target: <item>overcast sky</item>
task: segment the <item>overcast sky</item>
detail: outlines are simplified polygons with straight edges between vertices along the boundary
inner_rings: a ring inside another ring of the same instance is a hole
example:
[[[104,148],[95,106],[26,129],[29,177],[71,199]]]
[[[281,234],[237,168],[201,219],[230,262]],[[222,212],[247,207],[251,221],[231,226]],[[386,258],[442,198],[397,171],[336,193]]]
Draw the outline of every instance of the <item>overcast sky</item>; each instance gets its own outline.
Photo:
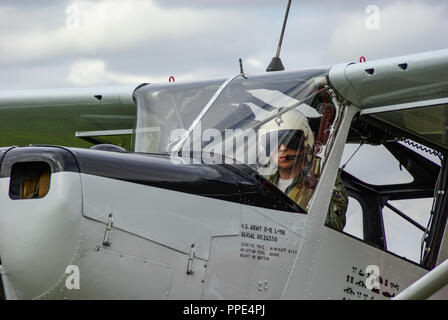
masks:
[[[0,89],[24,89],[31,88],[116,85],[140,82],[166,82],[171,74],[177,81],[227,77],[239,72],[238,58],[243,58],[246,73],[263,73],[276,49],[287,1],[257,0],[189,0],[129,0],[63,1],[37,0],[1,0],[0,5]],[[289,70],[354,61],[363,56],[370,60],[444,48],[448,47],[448,4],[444,1],[320,1],[312,2],[293,0],[281,54],[284,65]],[[373,4],[379,11],[379,28],[368,28],[366,22],[376,13],[368,10]]]
[[[225,78],[239,73],[238,58],[242,58],[246,73],[263,73],[275,52],[286,7],[287,0],[103,0],[77,1],[33,0],[0,0],[0,90],[63,87],[81,87],[166,82],[172,74],[177,82],[214,78]],[[288,70],[320,66],[329,66],[339,63],[357,61],[363,56],[370,60],[448,48],[448,1],[373,1],[303,1],[293,0],[281,53],[282,62]],[[394,176],[384,168],[380,176]],[[422,219],[414,217],[425,224],[426,218]]]

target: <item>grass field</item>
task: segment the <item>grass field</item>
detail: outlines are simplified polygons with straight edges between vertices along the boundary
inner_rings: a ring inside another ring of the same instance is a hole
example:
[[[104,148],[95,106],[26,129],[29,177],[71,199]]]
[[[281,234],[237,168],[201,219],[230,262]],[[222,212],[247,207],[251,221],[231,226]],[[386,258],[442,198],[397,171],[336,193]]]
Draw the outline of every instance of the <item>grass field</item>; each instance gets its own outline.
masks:
[[[76,105],[43,106],[0,108],[0,146],[26,146],[32,144],[45,144],[87,148],[92,146],[93,144],[75,136],[75,132],[127,129],[133,129],[135,121],[136,105],[123,105],[103,104],[98,106]],[[124,135],[122,136],[116,136],[98,137],[105,142],[116,144],[129,150],[131,147],[131,135]]]

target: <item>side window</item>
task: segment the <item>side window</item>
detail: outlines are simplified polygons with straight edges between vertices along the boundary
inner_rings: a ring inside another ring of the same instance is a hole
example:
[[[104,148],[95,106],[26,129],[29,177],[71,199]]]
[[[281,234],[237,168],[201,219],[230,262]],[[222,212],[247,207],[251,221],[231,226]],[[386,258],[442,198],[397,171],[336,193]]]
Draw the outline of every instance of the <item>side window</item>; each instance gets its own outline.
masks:
[[[383,145],[355,144],[346,144],[341,162],[344,167],[344,170],[361,180],[369,184],[378,185],[399,184],[413,182],[413,177],[387,149]]]
[[[343,231],[363,241],[387,251],[400,257],[420,264],[423,247],[423,239],[426,234],[430,218],[434,200],[433,196],[437,178],[440,168],[437,164],[399,142],[388,142],[383,144],[375,145],[352,143],[346,144],[340,167],[342,171],[341,176],[349,195],[349,205],[346,215],[346,224]]]
[[[360,239],[363,239],[363,209],[360,203],[357,199],[353,197],[349,197],[349,202],[346,214],[346,222],[345,226],[343,230],[344,232],[352,235]]]
[[[422,239],[426,228],[428,224],[430,215],[430,211],[433,202],[433,198],[425,198],[423,199],[411,199],[405,200],[389,201],[383,209],[383,216],[385,236],[387,245],[387,250],[420,264]],[[409,220],[406,220],[406,215]]]
[[[12,200],[26,199],[31,199],[42,198],[46,196],[50,188],[51,172],[50,166],[45,162],[20,162],[14,164],[11,169],[10,186],[9,195]]]

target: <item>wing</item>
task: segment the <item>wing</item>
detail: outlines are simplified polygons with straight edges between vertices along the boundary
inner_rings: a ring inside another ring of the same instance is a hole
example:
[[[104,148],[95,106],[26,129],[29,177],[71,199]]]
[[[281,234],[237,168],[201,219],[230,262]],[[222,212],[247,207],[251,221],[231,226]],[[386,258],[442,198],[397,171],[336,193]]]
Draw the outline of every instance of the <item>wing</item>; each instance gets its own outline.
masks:
[[[129,149],[130,143],[130,136],[134,124],[136,108],[133,98],[133,91],[140,86],[134,85],[123,87],[83,88],[0,91],[0,146],[39,144],[48,144],[78,147],[87,147],[100,142],[107,142],[117,144]]]
[[[363,63],[335,65],[330,71],[328,77],[331,84],[343,98],[361,109],[361,115],[370,115],[374,118],[391,125],[425,141],[448,150],[448,137],[447,133],[448,121],[448,50],[436,51]]]

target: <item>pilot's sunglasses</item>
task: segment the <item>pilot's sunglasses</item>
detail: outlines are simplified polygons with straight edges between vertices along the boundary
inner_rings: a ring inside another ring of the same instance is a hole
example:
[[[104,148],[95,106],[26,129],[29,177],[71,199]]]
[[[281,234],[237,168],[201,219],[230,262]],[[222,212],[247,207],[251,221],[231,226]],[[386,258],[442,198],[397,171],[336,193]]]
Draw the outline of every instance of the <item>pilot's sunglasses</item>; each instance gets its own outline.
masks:
[[[286,146],[286,148],[296,150],[298,150],[300,146],[301,142],[303,138],[303,132],[299,130],[283,130],[279,131],[278,136],[279,146],[282,144]]]
[[[268,155],[272,151],[277,150],[280,145],[284,144],[288,149],[297,150],[300,148],[302,142],[303,136],[303,132],[300,130],[279,130],[281,131],[276,131],[274,136],[274,132],[267,133],[264,143],[266,143],[266,151]]]

